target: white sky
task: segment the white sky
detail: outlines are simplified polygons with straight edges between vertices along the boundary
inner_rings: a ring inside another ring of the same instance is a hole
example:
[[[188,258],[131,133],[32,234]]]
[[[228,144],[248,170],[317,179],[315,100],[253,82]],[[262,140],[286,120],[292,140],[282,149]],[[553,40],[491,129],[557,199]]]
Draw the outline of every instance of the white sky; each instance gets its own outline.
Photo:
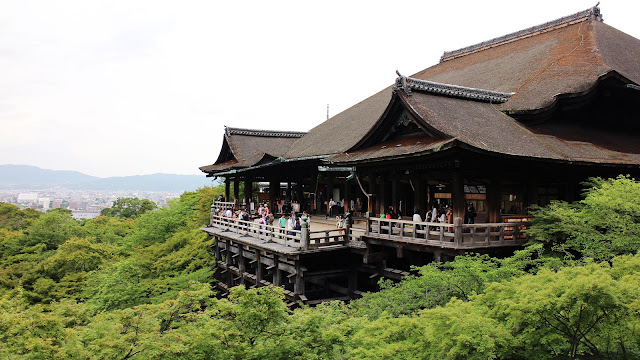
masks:
[[[0,164],[24,164],[53,169],[77,170],[94,176],[117,176],[156,173],[199,174],[198,167],[215,162],[220,149],[224,125],[247,128],[306,131],[325,120],[327,103],[332,116],[393,83],[396,69],[407,76],[437,63],[442,53],[581,11],[595,5],[596,0],[478,1],[172,1],[4,1],[0,2]],[[604,0],[600,6],[605,23],[640,39],[640,1]]]

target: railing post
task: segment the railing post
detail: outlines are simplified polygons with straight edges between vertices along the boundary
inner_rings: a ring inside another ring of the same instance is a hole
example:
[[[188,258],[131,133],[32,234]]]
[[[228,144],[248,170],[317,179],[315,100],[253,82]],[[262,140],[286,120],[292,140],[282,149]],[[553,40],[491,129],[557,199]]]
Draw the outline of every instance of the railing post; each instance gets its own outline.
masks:
[[[369,235],[371,224],[371,220],[369,216],[368,217],[367,215],[366,222],[366,226],[365,235]],[[366,214],[368,215],[368,213]]]
[[[351,215],[348,211],[345,215],[345,220],[344,225],[345,233],[343,239],[347,243],[350,239],[351,219]]]
[[[350,236],[351,226],[350,222],[346,222],[344,228],[345,232],[344,235],[344,239],[346,242],[350,241]]]
[[[308,225],[307,218],[308,217],[305,216],[301,217],[301,239],[300,243],[303,250],[308,250],[309,248],[309,230]]]
[[[459,217],[455,217],[453,222],[454,228],[454,242],[458,247],[462,242],[462,229],[463,219]]]

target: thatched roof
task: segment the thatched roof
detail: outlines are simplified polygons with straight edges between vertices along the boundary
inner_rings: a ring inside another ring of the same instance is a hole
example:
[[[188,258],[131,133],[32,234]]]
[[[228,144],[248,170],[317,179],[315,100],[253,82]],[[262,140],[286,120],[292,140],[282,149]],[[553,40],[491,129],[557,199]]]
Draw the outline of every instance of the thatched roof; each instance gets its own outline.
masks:
[[[400,77],[395,87],[390,86],[320,124],[301,137],[278,148],[284,158],[293,159],[333,154],[329,161],[350,162],[389,158],[410,154],[427,153],[462,144],[474,149],[509,155],[568,161],[626,164],[640,164],[636,137],[621,134],[608,139],[604,135],[592,143],[588,130],[568,136],[552,126],[531,127],[524,117],[552,113],[563,98],[572,97],[588,98],[602,82],[611,77],[631,87],[640,84],[640,41],[603,23],[598,8],[592,8],[576,14],[465,48],[445,53],[439,63],[407,78]],[[385,111],[397,100],[414,113],[424,129],[430,129],[438,136],[409,143],[403,141],[372,147],[363,140],[372,135],[384,120]],[[260,158],[258,149],[244,156],[223,157],[224,147],[215,167],[232,160],[238,161],[223,166],[249,166]],[[615,146],[602,146],[608,142],[621,144]]]
[[[640,41],[599,21],[599,9],[594,16],[594,9],[589,9],[566,22],[556,21],[538,26],[536,32],[522,32],[521,36],[514,36],[504,41],[488,41],[485,46],[476,46],[472,51],[459,53],[454,57],[444,58],[440,63],[411,76],[415,79],[505,93],[514,93],[509,99],[497,108],[509,114],[541,111],[555,104],[558,95],[586,92],[595,86],[602,75],[614,71],[636,83],[640,83],[640,67],[636,61],[640,56]],[[308,134],[296,141],[284,156],[290,158],[316,155],[341,153],[350,149],[367,134],[381,117],[391,98],[392,90],[390,86],[310,130]]]
[[[276,158],[282,156],[295,140],[307,133],[301,132],[264,130],[243,129],[226,127],[223,141],[223,145],[218,158],[214,164],[206,166],[200,167],[201,171],[211,173],[238,168],[242,168],[252,166],[261,161],[266,154]]]

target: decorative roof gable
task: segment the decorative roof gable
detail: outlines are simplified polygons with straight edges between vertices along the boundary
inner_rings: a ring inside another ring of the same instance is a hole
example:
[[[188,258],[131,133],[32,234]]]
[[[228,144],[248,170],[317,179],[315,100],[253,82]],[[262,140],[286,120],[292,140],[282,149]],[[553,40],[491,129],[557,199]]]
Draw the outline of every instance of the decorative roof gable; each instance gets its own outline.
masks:
[[[480,101],[495,103],[503,103],[509,100],[514,93],[507,93],[461,86],[440,83],[436,82],[417,79],[403,76],[397,71],[398,77],[393,88],[394,92],[401,89],[409,96],[412,90],[466,99]]]

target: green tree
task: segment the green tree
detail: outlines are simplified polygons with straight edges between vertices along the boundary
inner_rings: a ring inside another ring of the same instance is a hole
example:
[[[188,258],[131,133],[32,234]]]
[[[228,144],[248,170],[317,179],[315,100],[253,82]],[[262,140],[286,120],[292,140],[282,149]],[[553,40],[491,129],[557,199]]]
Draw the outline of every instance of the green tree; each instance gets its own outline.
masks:
[[[536,208],[537,212],[528,231],[535,241],[547,245],[549,249],[569,257],[582,256],[590,257],[597,260],[609,260],[618,255],[627,254],[635,254],[640,248],[640,203],[636,200],[640,198],[640,183],[628,177],[620,176],[614,179],[607,179],[595,178],[590,180],[588,189],[584,200],[571,204],[564,202],[553,202],[544,208]]]
[[[18,206],[8,203],[0,202],[0,228],[5,228],[16,231],[28,228],[36,220],[37,220],[42,213],[32,209],[27,209],[21,210]]]
[[[387,280],[381,280],[379,292],[364,294],[362,298],[352,302],[352,306],[359,314],[374,318],[386,313],[392,316],[408,315],[422,309],[446,305],[453,297],[467,301],[471,296],[483,292],[487,283],[498,281],[522,274],[527,270],[535,269],[537,261],[531,259],[535,254],[532,249],[517,251],[513,257],[504,259],[492,258],[487,255],[476,254],[457,257],[454,261],[443,263],[434,263],[417,268],[419,275],[409,277],[398,283]]]
[[[106,216],[110,216],[125,219],[133,219],[138,217],[148,211],[156,209],[157,205],[152,201],[147,199],[131,198],[117,198],[111,208],[106,208],[101,211],[101,215]]]
[[[592,263],[582,266],[565,267],[557,271],[543,269],[536,274],[521,276],[510,281],[491,284],[483,294],[474,301],[487,308],[487,315],[509,328],[514,339],[513,351],[518,358],[553,359],[561,358],[576,359],[580,358],[625,359],[638,358],[638,305],[640,290],[637,271],[617,278],[616,272],[611,270],[607,263],[599,264]],[[640,261],[637,255],[634,260],[619,261],[627,268],[638,268]]]

